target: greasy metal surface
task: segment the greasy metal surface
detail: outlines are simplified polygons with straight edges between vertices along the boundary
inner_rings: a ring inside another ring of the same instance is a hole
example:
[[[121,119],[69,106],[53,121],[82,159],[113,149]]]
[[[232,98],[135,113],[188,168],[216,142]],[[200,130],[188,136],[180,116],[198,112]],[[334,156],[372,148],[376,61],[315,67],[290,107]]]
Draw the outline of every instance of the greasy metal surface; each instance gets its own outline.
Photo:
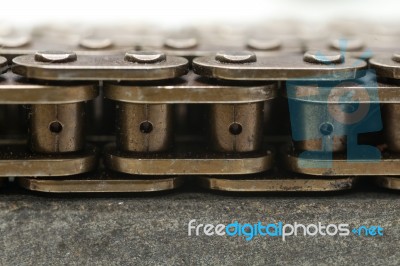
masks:
[[[167,103],[224,103],[247,103],[268,100],[277,96],[277,85],[274,83],[259,82],[233,83],[224,83],[202,78],[191,71],[188,74],[167,84],[156,82],[137,84],[126,82],[114,83],[106,82],[104,88],[105,97],[113,100],[125,102],[154,104]]]
[[[395,177],[385,176],[380,176],[375,178],[375,183],[379,186],[390,189],[399,190],[400,190],[400,178],[399,176]]]
[[[382,45],[371,36],[346,35],[346,47],[342,47],[342,39],[324,33],[308,35],[309,31],[299,33],[293,26],[271,30],[266,24],[260,27],[209,27],[186,29],[175,33],[157,29],[104,27],[93,30],[44,27],[26,35],[5,35],[0,38],[0,54],[4,53],[8,60],[20,51],[31,55],[15,58],[13,71],[26,77],[8,73],[0,77],[0,104],[31,104],[29,142],[24,148],[43,153],[63,153],[82,149],[85,144],[83,128],[88,127],[93,135],[90,139],[101,140],[98,145],[104,145],[105,140],[116,141],[117,150],[106,148],[105,165],[123,173],[147,175],[200,175],[204,174],[240,175],[265,171],[273,167],[272,156],[261,144],[262,137],[270,141],[270,136],[263,136],[262,131],[287,134],[285,107],[276,108],[270,100],[278,96],[277,88],[298,80],[303,81],[287,97],[305,103],[295,119],[300,119],[306,132],[328,132],[332,121],[328,119],[315,127],[313,122],[324,113],[326,104],[337,109],[348,103],[382,103],[385,138],[385,156],[374,169],[370,161],[349,163],[363,166],[347,166],[339,153],[334,168],[322,174],[354,173],[385,167],[384,172],[394,176],[397,172],[397,156],[393,151],[399,150],[397,118],[400,97],[398,85],[392,80],[382,81],[376,88],[367,75],[360,84],[342,80],[362,77],[367,63],[351,57],[370,58],[364,52],[368,50],[384,52],[386,57],[391,55],[398,38],[389,38]],[[328,150],[324,146],[331,145],[330,151],[346,153],[346,132],[338,136],[316,139],[307,134],[304,141],[294,143],[297,152],[304,150]],[[97,88],[83,80],[96,80],[101,88],[105,83],[105,96],[115,101],[117,117],[101,96],[92,107],[88,124],[83,119],[82,103],[97,96]],[[10,120],[21,121],[22,114],[9,115],[7,110],[0,116],[0,120],[5,126]],[[183,136],[195,140],[198,149],[174,140]],[[186,59],[169,56],[173,54],[185,56],[189,61],[199,55],[207,57],[194,59],[193,69],[188,76],[189,64]],[[116,122],[116,138],[111,138],[112,130],[98,130],[99,121],[107,128]],[[293,156],[292,169],[298,168],[307,171]],[[224,178],[227,187],[234,186],[235,177]],[[398,64],[400,56],[396,54],[390,60],[390,64]],[[251,190],[250,181],[241,176],[240,180]],[[378,97],[366,99],[365,95],[377,91]],[[322,156],[308,163],[315,168]],[[20,112],[25,107],[14,105],[14,112]],[[339,120],[345,122],[350,119],[343,113]],[[323,80],[327,88],[322,88],[316,80]],[[74,51],[69,53],[55,51]]]
[[[371,68],[375,69],[377,75],[383,77],[396,79],[400,79],[400,63],[397,61],[395,61],[392,54],[380,54],[376,56],[375,56],[369,60],[369,61]]]
[[[94,173],[82,176],[78,176],[50,178],[36,178],[22,177],[17,179],[17,182],[23,187],[29,190],[35,191],[55,193],[95,193],[99,192],[103,193],[118,192],[152,192],[170,190],[180,187],[183,183],[183,177],[176,176],[174,177],[165,177],[159,178],[147,177],[145,179],[130,175],[126,175],[119,173],[98,173]]]
[[[0,177],[25,177],[29,176],[34,177],[44,177],[49,176],[53,177],[62,176],[67,176],[79,174],[94,170],[97,164],[96,151],[93,147],[89,147],[83,151],[78,153],[58,154],[49,155],[33,154],[26,151],[26,145],[12,145],[4,146],[4,145],[0,147]]]
[[[119,55],[106,55],[90,56],[82,55],[78,56],[77,60],[73,62],[61,63],[44,63],[35,61],[33,54],[13,58],[13,64],[12,71],[17,74],[30,78],[48,80],[158,80],[169,79],[181,76],[188,72],[188,62],[185,58],[167,56],[166,60],[158,63],[142,64],[134,63],[124,60],[124,57]]]
[[[203,76],[229,80],[281,80],[296,79],[319,80],[339,80],[356,78],[360,75],[359,70],[363,69],[368,65],[363,61],[350,58],[346,58],[344,63],[338,64],[317,64],[305,62],[302,55],[287,55],[286,56],[266,57],[258,57],[256,62],[252,63],[238,64],[232,64],[222,63],[218,61],[213,57],[200,57],[193,60],[193,69],[195,73]]]
[[[290,176],[285,178],[279,176],[275,177],[265,172],[265,178],[262,174],[258,177],[245,177],[241,178],[235,177],[226,178],[216,177],[198,177],[198,181],[201,186],[208,189],[235,192],[318,192],[347,190],[352,189],[356,181],[355,177],[333,178],[321,178],[299,177]]]
[[[144,104],[122,103],[116,103],[116,131],[117,147],[122,150],[136,152],[158,152],[167,150],[171,147],[173,139],[173,106],[166,104]]]
[[[33,152],[44,153],[58,153],[73,152],[81,150],[85,147],[84,131],[85,111],[83,102],[78,103],[64,104],[55,104],[30,105],[28,117],[29,123],[29,129],[30,147]]]
[[[250,152],[260,150],[262,146],[263,134],[264,102],[256,102],[258,103],[236,104],[218,104],[210,105],[209,116],[209,123],[211,143],[214,150],[222,152]]]
[[[5,74],[0,76],[0,104],[63,104],[87,101],[95,98],[98,94],[98,87],[91,83],[53,83],[45,83],[33,82],[30,80],[25,79],[9,71]]]
[[[244,154],[245,155],[235,154],[222,154],[206,152],[191,152],[191,146],[180,145],[185,151],[167,153],[140,154],[130,153],[125,153],[115,150],[112,146],[107,148],[104,157],[106,167],[114,171],[136,175],[205,175],[236,175],[257,173],[265,171],[271,168],[273,163],[273,154],[269,149],[264,152]]]
[[[319,176],[378,176],[400,176],[400,155],[398,154],[387,152],[382,153],[382,158],[379,160],[369,160],[365,159],[351,160],[347,160],[344,154],[333,154],[333,160],[328,160],[324,159],[324,155],[326,158],[326,154],[315,152],[315,156],[312,158],[299,157],[297,153],[289,153],[283,156],[286,168],[296,173]]]

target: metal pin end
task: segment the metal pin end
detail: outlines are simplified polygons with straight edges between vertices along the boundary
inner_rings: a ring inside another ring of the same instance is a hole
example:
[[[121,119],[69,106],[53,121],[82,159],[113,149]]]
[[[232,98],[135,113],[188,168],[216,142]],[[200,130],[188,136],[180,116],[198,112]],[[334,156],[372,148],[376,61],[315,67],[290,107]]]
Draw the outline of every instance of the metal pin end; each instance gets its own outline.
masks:
[[[29,36],[0,36],[0,47],[5,48],[16,48],[24,46],[28,44],[31,40]]]
[[[280,48],[282,44],[280,40],[275,38],[263,38],[253,37],[255,38],[250,38],[247,43],[247,46],[252,49],[259,50],[276,50]]]
[[[319,129],[321,134],[325,136],[331,135],[334,130],[334,126],[329,122],[323,122],[322,124],[321,122]]]
[[[344,54],[338,53],[340,52],[324,51],[325,52],[317,51],[308,51],[303,55],[303,60],[306,62],[318,64],[334,64],[343,63],[345,59],[343,55]]]
[[[196,47],[198,44],[198,42],[196,38],[192,37],[182,38],[184,37],[179,37],[175,38],[167,38],[165,41],[164,46],[168,48],[177,49],[190,49]]]
[[[72,62],[77,60],[77,57],[76,53],[68,51],[37,51],[34,57],[35,61],[41,62],[58,63],[63,63]]]
[[[341,51],[343,50],[348,51],[357,51],[361,50],[364,46],[364,44],[362,40],[357,38],[339,38],[331,41],[330,45],[333,49]]]
[[[125,55],[124,59],[127,61],[137,63],[156,63],[161,62],[166,60],[166,56],[165,53],[154,51],[130,51],[125,54]]]
[[[252,63],[257,61],[257,59],[255,53],[248,51],[239,51],[231,52],[233,51],[229,52],[218,52],[215,57],[216,60],[223,63],[236,63],[240,64],[245,63]]]
[[[392,60],[396,62],[400,63],[400,53],[394,53],[392,57]]]
[[[92,50],[99,49],[105,49],[111,47],[113,44],[111,40],[112,39],[104,38],[92,37],[89,37],[81,39],[79,45],[84,48],[89,49],[94,49]]]

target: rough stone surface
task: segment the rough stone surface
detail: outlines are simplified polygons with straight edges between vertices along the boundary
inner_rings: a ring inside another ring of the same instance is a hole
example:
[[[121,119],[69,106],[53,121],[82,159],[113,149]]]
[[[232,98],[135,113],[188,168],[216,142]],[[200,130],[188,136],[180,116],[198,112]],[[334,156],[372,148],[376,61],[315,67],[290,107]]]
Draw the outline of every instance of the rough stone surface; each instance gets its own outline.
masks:
[[[286,265],[361,265],[365,264],[386,265],[400,265],[400,194],[367,186],[348,193],[324,194],[261,194],[242,196],[235,194],[214,193],[195,189],[190,186],[171,193],[152,194],[152,196],[128,195],[93,195],[61,196],[32,193],[13,187],[1,190],[0,201],[0,265],[50,265],[59,264],[82,265],[197,265],[242,265],[246,264],[257,265],[275,264]],[[280,238],[258,237],[248,242],[242,237],[222,237],[210,236],[190,237],[187,233],[187,222],[192,219],[197,219],[199,223],[226,223],[236,220],[242,222],[275,221],[307,223],[339,223],[379,225],[385,228],[384,237],[293,237],[284,242]]]

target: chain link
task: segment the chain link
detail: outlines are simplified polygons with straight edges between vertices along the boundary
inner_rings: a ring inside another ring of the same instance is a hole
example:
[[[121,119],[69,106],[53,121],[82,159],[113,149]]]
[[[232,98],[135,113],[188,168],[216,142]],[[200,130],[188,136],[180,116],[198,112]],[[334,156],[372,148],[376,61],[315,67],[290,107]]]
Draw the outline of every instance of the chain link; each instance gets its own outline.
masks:
[[[309,32],[308,28],[282,22],[272,29],[268,24],[249,27],[197,27],[171,32],[150,28],[118,28],[108,27],[79,30],[72,28],[45,26],[34,28],[28,33],[8,32],[0,37],[0,102],[3,142],[0,148],[0,178],[17,177],[17,182],[27,189],[50,192],[145,192],[175,189],[193,175],[197,185],[216,190],[257,192],[280,191],[329,191],[351,189],[360,176],[374,176],[376,184],[393,189],[400,189],[400,142],[397,119],[400,114],[400,62],[396,47],[400,35],[377,30],[370,32],[334,25]],[[380,36],[384,42],[380,43],[375,36]]]

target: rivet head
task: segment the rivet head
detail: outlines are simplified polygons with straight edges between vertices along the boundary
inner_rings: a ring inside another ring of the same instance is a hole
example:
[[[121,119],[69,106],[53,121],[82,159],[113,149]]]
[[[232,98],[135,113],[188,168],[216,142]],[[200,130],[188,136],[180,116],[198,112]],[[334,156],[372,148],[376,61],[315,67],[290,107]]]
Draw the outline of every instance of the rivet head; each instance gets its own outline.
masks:
[[[392,57],[392,60],[396,62],[400,63],[400,53],[394,53]]]
[[[30,41],[30,37],[28,36],[1,36],[0,39],[0,47],[5,48],[16,48],[21,47],[27,45]]]
[[[338,52],[326,51],[322,52],[318,51],[308,51],[303,55],[303,60],[306,62],[318,64],[334,64],[343,63],[344,61],[344,55]]]
[[[160,52],[156,51],[130,51],[125,54],[125,60],[130,62],[139,63],[156,63],[161,62],[166,60],[166,56],[165,53]]]
[[[276,50],[280,48],[281,46],[281,42],[279,39],[273,38],[260,38],[256,37],[258,38],[250,38],[247,43],[247,46],[250,48],[258,50]]]
[[[252,63],[257,61],[257,59],[255,53],[247,51],[236,51],[234,52],[218,52],[215,57],[216,60],[223,63],[236,63],[240,64],[245,63]]]
[[[89,49],[104,49],[108,48],[112,46],[112,42],[111,40],[107,38],[89,37],[87,38],[81,39],[79,45],[84,48]]]
[[[364,44],[362,40],[357,38],[340,38],[332,40],[330,45],[333,49],[343,51],[341,50],[350,51],[356,51],[361,50],[364,46]]]
[[[169,48],[176,49],[188,49],[196,47],[198,43],[197,39],[193,37],[188,37],[186,38],[182,37],[179,37],[175,38],[170,38],[166,39],[164,45]]]
[[[35,53],[34,59],[39,62],[59,63],[63,63],[72,62],[77,60],[77,56],[76,53],[68,51],[40,51]]]

